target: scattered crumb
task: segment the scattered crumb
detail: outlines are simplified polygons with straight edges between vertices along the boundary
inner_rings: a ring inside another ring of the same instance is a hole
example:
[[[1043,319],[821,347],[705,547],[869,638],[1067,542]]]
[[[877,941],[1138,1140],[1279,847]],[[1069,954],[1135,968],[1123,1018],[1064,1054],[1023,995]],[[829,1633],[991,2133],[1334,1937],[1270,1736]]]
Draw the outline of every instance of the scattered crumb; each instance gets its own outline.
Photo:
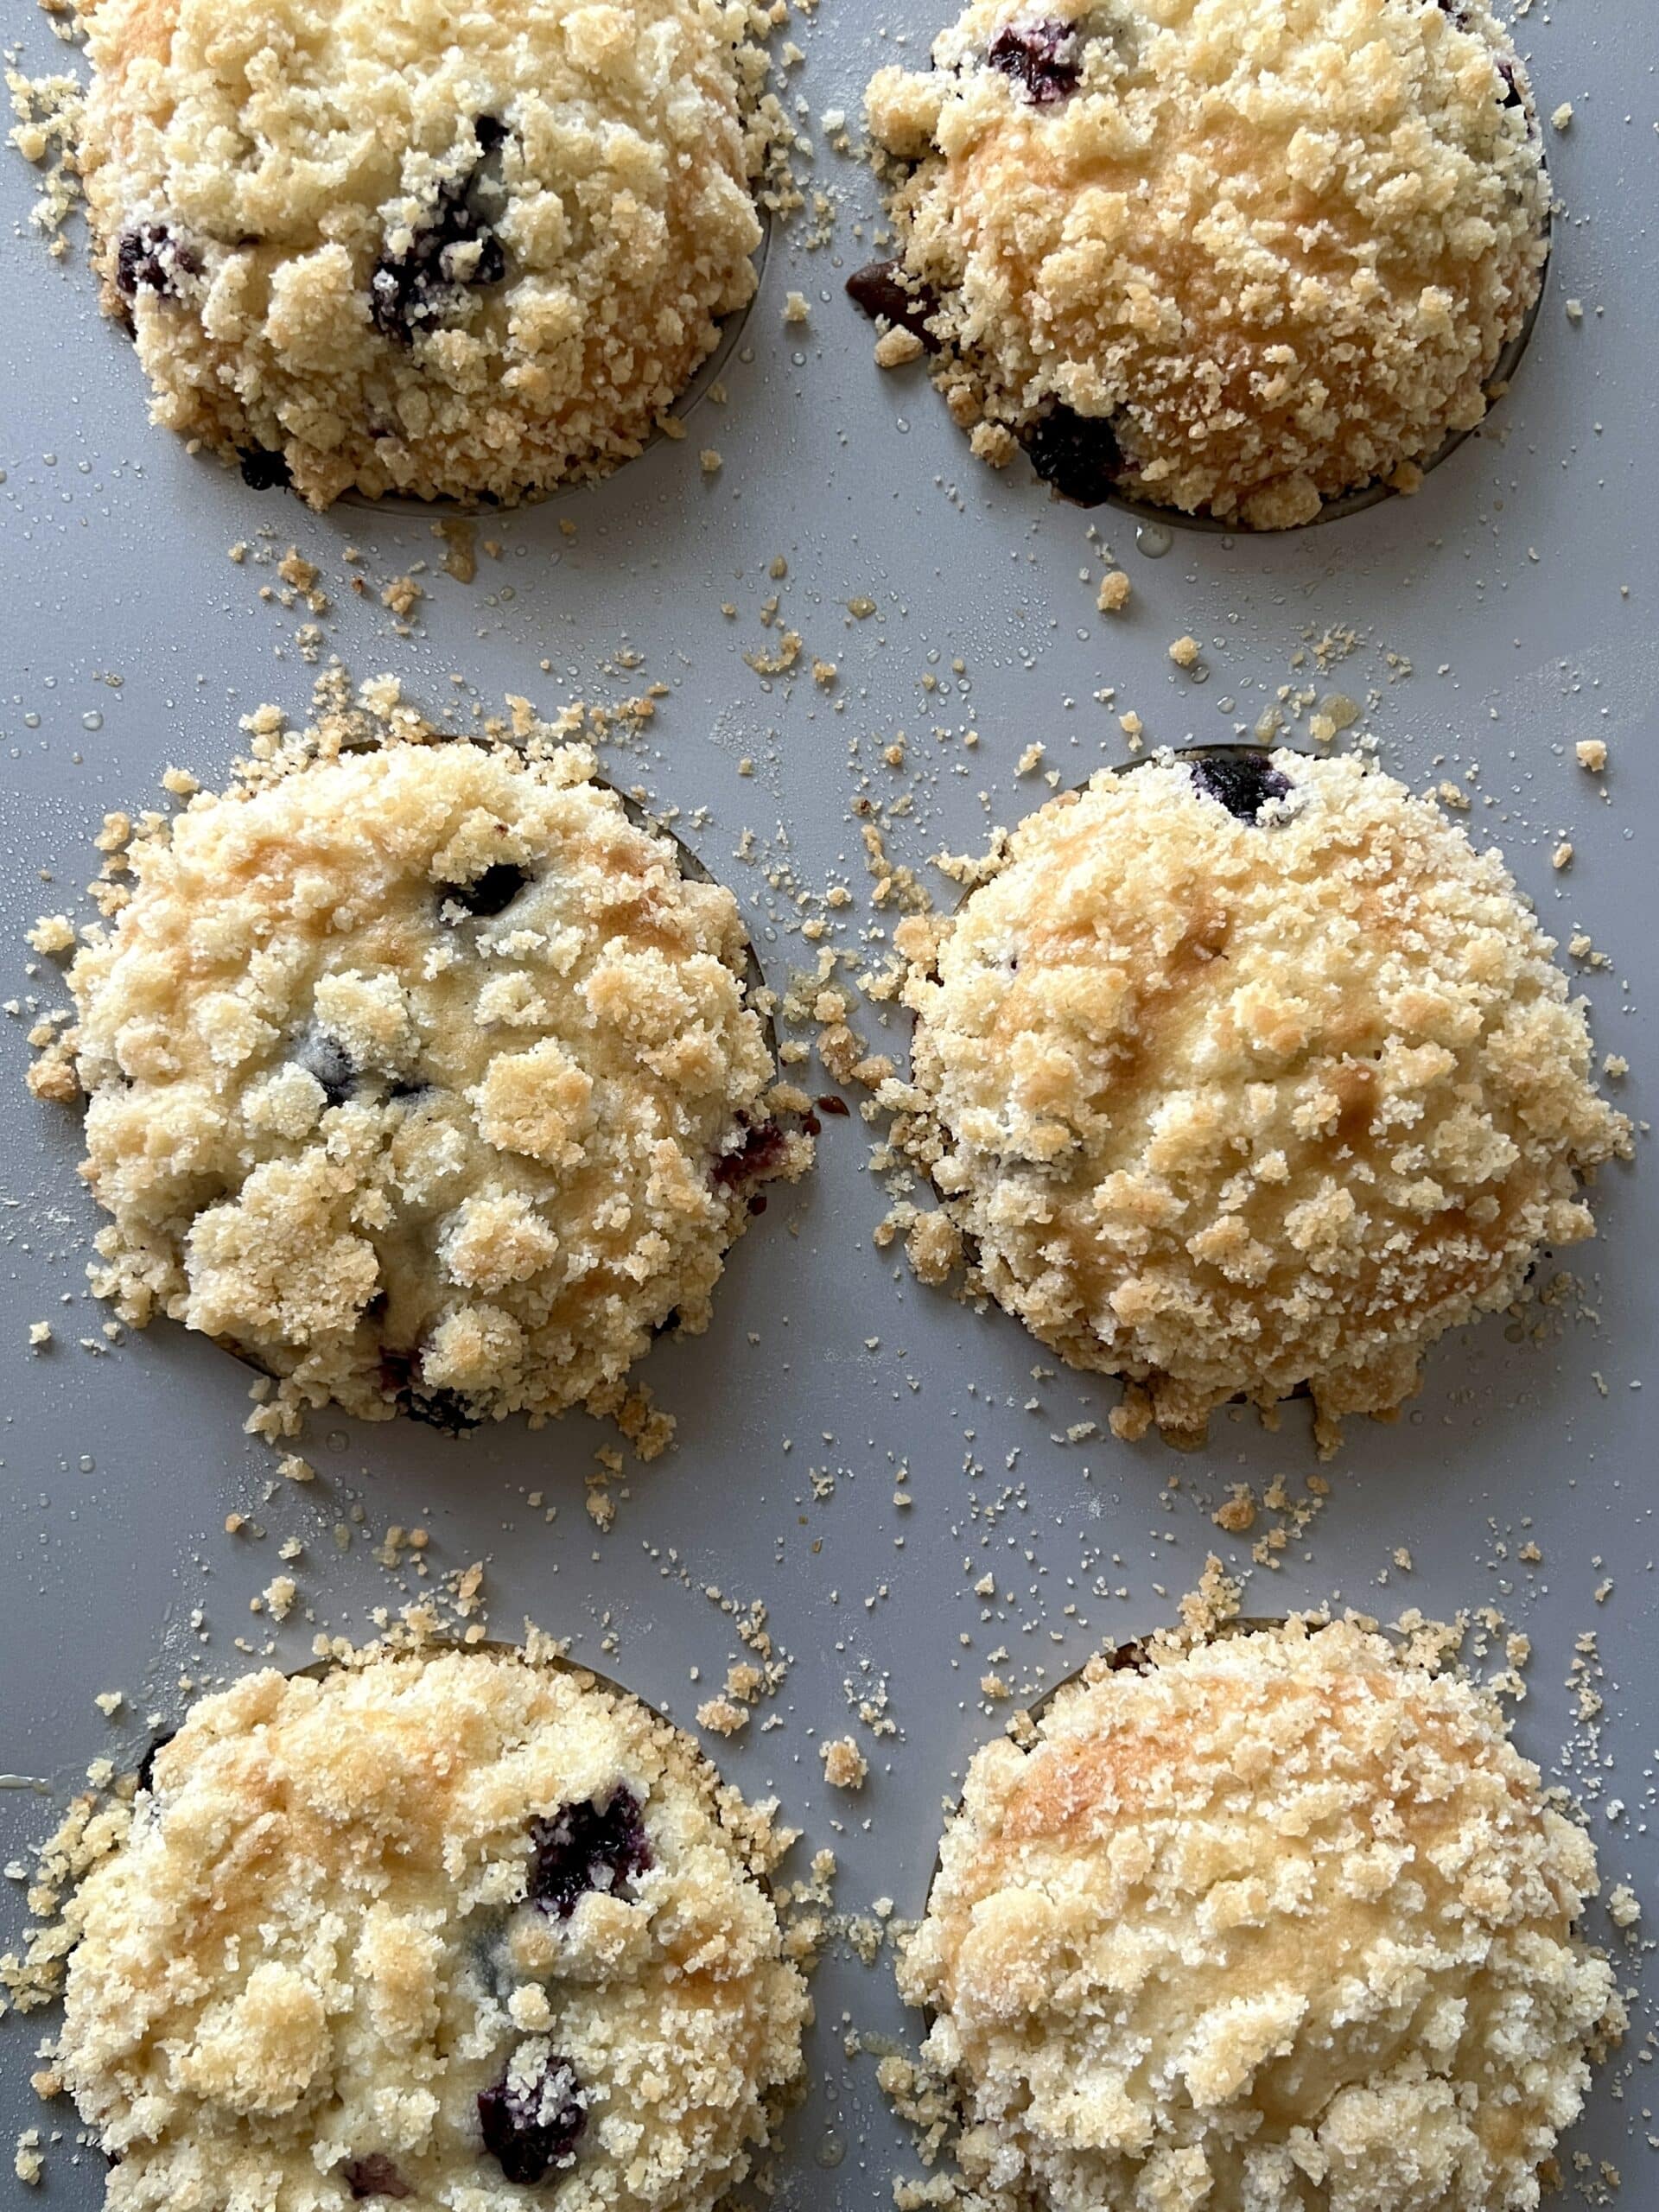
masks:
[[[416,607],[425,595],[423,588],[413,575],[403,575],[392,579],[381,591],[381,602],[400,620],[408,620]]]
[[[34,950],[48,955],[68,951],[73,949],[75,940],[73,925],[66,915],[41,916],[27,933],[27,941]]]
[[[477,570],[477,536],[475,524],[464,518],[447,518],[433,524],[434,533],[446,543],[442,566],[450,576],[463,585],[470,584],[475,580]]]
[[[1189,670],[1198,662],[1200,650],[1198,641],[1189,633],[1176,639],[1168,646],[1168,657],[1178,667]]]
[[[39,2184],[44,2171],[44,2160],[41,2147],[41,2130],[32,2127],[22,2132],[17,2139],[13,2171],[19,2180],[32,2187]]]
[[[1096,604],[1100,611],[1106,613],[1119,613],[1128,603],[1132,594],[1131,581],[1126,572],[1114,568],[1103,576],[1097,594]]]
[[[297,1594],[297,1586],[292,1577],[278,1576],[272,1580],[262,1594],[264,1608],[274,1620],[280,1623],[286,1619],[295,1603]]]
[[[709,1700],[696,1708],[696,1718],[699,1726],[728,1738],[737,1734],[749,1724],[750,1714],[745,1708],[726,1697],[721,1696]]]
[[[827,1783],[835,1788],[853,1791],[861,1789],[868,1771],[868,1761],[855,1740],[849,1736],[823,1743],[820,1748]]]
[[[1232,1484],[1230,1499],[1211,1516],[1213,1523],[1230,1534],[1242,1534],[1249,1531],[1255,1522],[1257,1508],[1254,1493],[1249,1484],[1242,1482]]]
[[[923,341],[915,333],[902,326],[895,325],[876,340],[874,349],[874,359],[878,367],[887,370],[905,365],[917,359],[925,351]]]

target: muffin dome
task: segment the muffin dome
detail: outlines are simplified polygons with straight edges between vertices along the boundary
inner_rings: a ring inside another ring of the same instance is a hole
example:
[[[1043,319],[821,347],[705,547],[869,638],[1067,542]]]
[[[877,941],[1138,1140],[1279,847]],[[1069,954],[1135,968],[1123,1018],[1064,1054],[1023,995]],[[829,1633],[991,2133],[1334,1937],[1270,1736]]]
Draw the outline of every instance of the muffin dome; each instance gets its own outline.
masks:
[[[1481,0],[977,0],[936,41],[931,73],[883,68],[866,96],[871,133],[890,161],[904,307],[885,302],[938,352],[935,376],[982,454],[1000,464],[1022,443],[1039,476],[1088,505],[1113,493],[1263,528],[1307,522],[1323,504],[1380,478],[1414,486],[1414,467],[1484,414],[1487,383],[1537,296],[1546,251],[1548,189],[1530,97],[1511,44]]]
[[[778,1091],[764,1017],[749,988],[748,943],[732,894],[683,872],[677,844],[632,820],[582,747],[557,747],[528,724],[525,746],[410,741],[332,755],[298,739],[225,795],[206,793],[134,841],[112,927],[81,949],[69,974],[80,1023],[35,1073],[36,1088],[87,1096],[86,1178],[109,1215],[93,1284],[135,1325],[161,1312],[245,1353],[282,1382],[260,1424],[280,1428],[327,1401],[372,1420],[403,1409],[442,1427],[573,1407],[616,1410],[627,1370],[664,1325],[702,1331],[727,1249],[746,1226],[762,1181],[803,1172],[811,1147],[776,1118],[805,1097]]]
[[[93,73],[80,156],[107,309],[127,323],[153,386],[156,419],[240,463],[258,486],[290,481],[317,507],[347,490],[506,500],[608,469],[636,452],[716,343],[715,320],[751,298],[766,64],[741,0],[99,0],[86,7]]]
[[[358,2200],[497,2212],[556,2196],[562,2212],[705,2212],[743,2177],[798,2068],[807,1999],[761,1877],[779,1843],[673,1728],[590,1677],[503,1649],[370,1654],[317,1680],[262,1671],[199,1703],[157,1756],[127,1815],[103,1815],[87,1838],[104,1850],[65,1908],[70,1951],[57,2070],[111,2164],[110,2212],[340,2212]]]
[[[1433,804],[1357,760],[1239,750],[1098,773],[1084,792],[1055,799],[1015,830],[993,874],[948,919],[906,925],[906,1002],[917,1014],[905,1142],[930,1173],[992,1295],[1075,1366],[1123,1376],[1131,1386],[1113,1426],[1135,1434],[1153,1418],[1176,1441],[1201,1441],[1211,1410],[1240,1394],[1264,1406],[1308,1385],[1326,1449],[1344,1412],[1389,1413],[1417,1388],[1421,1355],[1445,1330],[1512,1301],[1539,1249],[1593,1233],[1578,1178],[1629,1144],[1629,1126],[1591,1088],[1589,1032],[1545,938],[1496,852],[1478,853]]]
[[[1095,2212],[1516,2212],[1540,2203],[1538,2168],[1581,2107],[1596,2030],[1621,2026],[1611,1969],[1573,1931],[1598,1875],[1588,1837],[1543,1802],[1538,1770],[1512,1750],[1494,1699],[1457,1677],[1430,1675],[1357,1625],[1292,1623],[1192,1649],[1152,1647],[1141,1671],[1101,1668],[1055,1698],[1026,1751],[1002,1739],[978,1752],[944,1844],[926,1916],[899,1969],[904,1994],[935,2013],[925,2056],[955,2078],[962,2105],[961,2163],[999,2202]]]

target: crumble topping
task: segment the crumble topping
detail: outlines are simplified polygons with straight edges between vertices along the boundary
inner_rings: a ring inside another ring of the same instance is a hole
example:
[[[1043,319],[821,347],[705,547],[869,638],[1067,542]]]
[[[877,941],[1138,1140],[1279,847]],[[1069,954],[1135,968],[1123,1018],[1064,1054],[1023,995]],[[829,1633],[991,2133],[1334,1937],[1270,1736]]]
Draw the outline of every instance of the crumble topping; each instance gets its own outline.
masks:
[[[255,1421],[272,1433],[293,1429],[303,1408],[333,1402],[370,1419],[402,1410],[449,1428],[518,1412],[619,1411],[650,1451],[665,1440],[624,1397],[624,1376],[664,1326],[701,1332],[727,1249],[760,1205],[760,1185],[804,1172],[811,1144],[779,1117],[806,1109],[804,1096],[773,1084],[775,1070],[738,905],[598,781],[588,748],[561,745],[523,710],[516,743],[437,740],[406,715],[385,741],[359,752],[350,717],[265,747],[226,793],[198,793],[171,822],[155,816],[120,849],[103,888],[110,924],[90,930],[67,975],[79,1018],[37,1061],[31,1080],[42,1096],[86,1095],[86,1179],[111,1220],[99,1234],[93,1285],[135,1326],[163,1313],[230,1345],[279,1382]]]
[[[566,2212],[706,2212],[746,2175],[797,2075],[809,2002],[764,1879],[780,1840],[667,1722],[587,1674],[508,1649],[350,1652],[316,1678],[258,1672],[196,1705],[124,1802],[78,1805],[43,1862],[66,1886],[60,1917],[7,1976],[25,2006],[65,1993],[54,2075],[111,2159],[106,2202],[121,2212],[218,2212],[227,2202],[277,2212],[332,2212],[366,2196],[464,2212],[511,2212],[543,2179]]]
[[[869,128],[883,159],[899,256],[885,278],[861,270],[855,296],[935,353],[934,377],[977,452],[999,467],[1022,443],[1039,474],[1066,496],[1090,505],[1115,493],[1267,528],[1308,522],[1325,500],[1408,469],[1485,414],[1488,381],[1537,297],[1546,252],[1549,189],[1525,72],[1484,0],[1443,8],[1417,0],[977,0],[934,41],[931,70],[882,67],[866,92]]]
[[[238,464],[255,489],[290,483],[318,508],[348,491],[508,500],[607,471],[638,452],[717,342],[717,319],[745,307],[755,289],[756,196],[783,125],[761,47],[769,16],[740,0],[552,0],[454,13],[425,0],[349,0],[321,14],[282,0],[89,0],[80,10],[92,73],[77,148],[106,311],[129,328],[153,388],[156,420]]]
[[[1292,1620],[1198,1643],[1161,1637],[1061,1690],[1020,1746],[1005,1738],[978,1752],[945,1838],[926,1916],[899,1965],[903,1994],[934,2015],[923,2059],[956,2092],[956,2158],[987,2204],[1091,2212],[1107,2203],[1160,2212],[1249,2204],[1253,2212],[1480,2212],[1539,2205],[1539,2169],[1582,2105],[1593,2047],[1624,2025],[1611,1968],[1574,1932],[1599,1877],[1588,1835],[1545,1802],[1538,1770],[1513,1750],[1495,1697],[1460,1676],[1436,1672],[1355,1622]]]
[[[1027,819],[999,849],[954,917],[908,917],[894,937],[909,965],[901,995],[917,1016],[911,1084],[889,1077],[877,1095],[896,1114],[895,1141],[930,1174],[945,1211],[911,1227],[918,1271],[942,1279],[967,1241],[972,1279],[1074,1365],[1123,1376],[1129,1387],[1112,1425],[1132,1436],[1154,1420],[1174,1442],[1200,1442],[1211,1410],[1239,1394],[1266,1408],[1305,1384],[1314,1398],[1322,1449],[1333,1449],[1344,1413],[1389,1414],[1418,1388],[1421,1356],[1443,1332],[1514,1300],[1538,1251],[1594,1233],[1580,1179],[1630,1147],[1630,1124],[1592,1090],[1589,1029],[1546,938],[1495,850],[1480,854],[1433,804],[1357,760],[1226,749],[1098,775]]]

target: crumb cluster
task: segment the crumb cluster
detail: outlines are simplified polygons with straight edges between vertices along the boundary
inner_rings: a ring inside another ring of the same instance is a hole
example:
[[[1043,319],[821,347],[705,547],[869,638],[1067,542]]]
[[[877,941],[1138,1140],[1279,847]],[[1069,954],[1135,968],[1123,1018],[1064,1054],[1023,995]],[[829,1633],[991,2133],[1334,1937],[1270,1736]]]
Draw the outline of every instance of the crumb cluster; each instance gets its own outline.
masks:
[[[927,1913],[900,1966],[904,1994],[935,2014],[924,2056],[954,2083],[962,2110],[954,2150],[981,2202],[1074,2212],[1226,2206],[1257,2212],[1487,2212],[1540,2203],[1539,2168],[1583,2102],[1592,2045],[1624,2027],[1611,1970],[1574,1933],[1583,1904],[1599,1887],[1593,1847],[1582,1829],[1545,1804],[1538,1770],[1513,1750],[1494,1698],[1459,1676],[1433,1673],[1357,1624],[1291,1622],[1193,1645],[1161,1642],[1060,1692],[1023,1750],[1006,1738],[981,1750],[945,1839]]]
[[[468,2212],[511,2212],[543,2183],[567,2212],[704,2212],[745,2176],[798,2070],[808,2000],[764,1880],[785,1839],[718,1781],[690,1742],[632,1700],[531,1651],[429,1649],[357,1654],[315,1679],[262,1671],[195,1706],[130,1803],[79,1820],[69,1859],[81,1871],[45,1948],[68,1961],[55,2075],[112,2161],[105,2200],[114,2212],[219,2212],[227,2204],[333,2212],[365,2196]]]
[[[746,1226],[761,1183],[804,1170],[810,1141],[779,1118],[807,1107],[776,1073],[737,903],[597,780],[588,748],[561,745],[523,709],[515,741],[439,741],[415,722],[359,752],[353,720],[271,743],[225,794],[197,793],[175,818],[121,824],[104,906],[68,973],[79,1020],[31,1071],[37,1091],[86,1099],[85,1176],[107,1213],[92,1281],[136,1326],[162,1313],[243,1352],[281,1384],[257,1420],[274,1433],[327,1401],[372,1419],[401,1409],[448,1427],[518,1412],[617,1411],[626,1371],[664,1325],[702,1331],[727,1248]]]
[[[765,13],[737,1],[511,1],[458,11],[427,0],[348,0],[321,12],[282,0],[90,0],[81,8],[92,72],[79,153],[106,310],[127,326],[153,387],[155,419],[238,463],[259,487],[290,481],[316,507],[348,491],[508,500],[606,471],[638,452],[716,343],[716,321],[751,299],[760,227],[753,196],[782,118],[766,86]]]
[[[917,1016],[911,1080],[883,1083],[899,1144],[931,1177],[944,1210],[914,1224],[910,1241],[923,1273],[941,1279],[964,1248],[981,1286],[1074,1365],[1127,1378],[1114,1428],[1132,1436],[1154,1421],[1173,1441],[1200,1442],[1211,1410],[1238,1395],[1265,1407],[1306,1385],[1327,1451],[1344,1413],[1389,1414],[1418,1387],[1421,1357],[1443,1331],[1513,1301],[1540,1247],[1578,1242],[1594,1230],[1579,1179],[1630,1146],[1630,1125],[1592,1088],[1589,1029],[1544,935],[1496,852],[1478,853],[1434,804],[1353,758],[1316,760],[1284,752],[1158,760],[1055,799],[1017,828],[953,917],[909,917],[896,933],[910,966],[902,995]]]
[[[999,466],[1024,444],[1040,476],[1088,505],[1112,491],[1262,528],[1306,523],[1329,500],[1379,479],[1415,488],[1419,463],[1486,411],[1486,384],[1537,296],[1547,247],[1548,188],[1531,98],[1511,44],[1482,0],[1447,8],[1390,0],[1046,0],[1039,14],[1011,0],[976,0],[935,42],[931,71],[883,67],[866,94],[870,130],[886,162],[900,257],[885,284],[865,284],[866,304],[936,355],[934,377],[981,456]]]

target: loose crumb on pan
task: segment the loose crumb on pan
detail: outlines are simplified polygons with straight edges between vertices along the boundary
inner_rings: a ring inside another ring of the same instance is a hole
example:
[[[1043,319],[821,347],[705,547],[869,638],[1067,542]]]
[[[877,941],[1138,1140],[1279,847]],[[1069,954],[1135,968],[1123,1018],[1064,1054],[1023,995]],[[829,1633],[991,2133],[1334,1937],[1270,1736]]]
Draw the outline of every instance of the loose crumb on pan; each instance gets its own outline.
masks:
[[[1262,799],[1233,811],[1216,787],[1201,790],[1190,764],[1166,756],[1053,800],[995,847],[954,916],[909,915],[895,929],[902,1000],[917,1015],[911,1077],[877,1079],[895,1154],[925,1172],[943,1202],[943,1223],[912,1206],[906,1236],[918,1273],[938,1281],[964,1256],[970,1294],[988,1293],[1074,1365],[1125,1377],[1115,1432],[1198,1443],[1215,1408],[1240,1395],[1265,1408],[1304,1384],[1313,1394],[1320,1450],[1334,1450],[1344,1413],[1390,1414],[1418,1388],[1422,1356],[1442,1332],[1514,1300],[1538,1251],[1594,1233],[1580,1180],[1631,1147],[1630,1125],[1592,1089],[1589,1029],[1545,937],[1495,852],[1480,853],[1434,806],[1359,760],[1250,755]]]
[[[672,1427],[625,1378],[660,1328],[703,1329],[726,1249],[759,1207],[765,1182],[799,1176],[810,1159],[806,1096],[779,1083],[732,894],[683,870],[679,849],[594,779],[594,755],[514,702],[512,725],[475,741],[443,740],[404,707],[391,678],[351,691],[326,679],[316,724],[289,733],[273,708],[249,718],[253,749],[225,793],[196,793],[175,818],[150,815],[111,850],[95,892],[103,912],[68,973],[79,1020],[48,1041],[29,1080],[43,1098],[86,1101],[86,1179],[111,1218],[98,1237],[92,1284],[135,1326],[163,1313],[241,1351],[266,1373],[251,1425],[270,1437],[292,1432],[304,1408],[332,1402],[369,1419],[403,1410],[451,1427],[521,1410],[539,1418],[579,1404],[614,1417],[644,1456],[663,1448]]]
[[[847,1736],[824,1742],[820,1748],[826,1781],[833,1787],[850,1791],[861,1790],[868,1775],[868,1759],[853,1738]]]
[[[537,1638],[529,1650],[330,1647],[334,1663],[318,1677],[260,1672],[197,1704],[135,1785],[78,1802],[41,1856],[29,1901],[39,1922],[24,1952],[0,1962],[11,1999],[25,2011],[64,1996],[64,2025],[41,2090],[69,2094],[113,2165],[109,2200],[126,2212],[211,2212],[229,2202],[327,2212],[362,2196],[502,2208],[542,2183],[571,2212],[703,2212],[747,2174],[798,2080],[808,1999],[766,1879],[792,1838],[720,1782],[690,1741],[641,1705],[565,1665]]]
[[[1514,1751],[1496,1698],[1429,1656],[1457,1641],[1420,1635],[1404,1652],[1358,1621],[1303,1620],[1223,1634],[1232,1605],[1192,1604],[1181,1634],[1154,1638],[1126,1664],[1097,1662],[1021,1731],[979,1751],[944,1840],[925,1919],[900,1956],[901,1993],[933,2016],[919,2066],[899,2060],[883,2073],[930,2159],[947,2149],[979,2204],[1071,2211],[1211,2204],[1294,2212],[1314,2201],[1377,2212],[1484,2212],[1539,2205],[1539,2171],[1581,2106],[1592,2057],[1625,2026],[1611,1969],[1575,1932],[1599,1877],[1590,1838],[1547,1802],[1537,1770]]]
[[[1114,568],[1107,571],[1102,578],[1097,593],[1096,606],[1102,613],[1120,613],[1128,604],[1132,594],[1131,581],[1126,572]]]

